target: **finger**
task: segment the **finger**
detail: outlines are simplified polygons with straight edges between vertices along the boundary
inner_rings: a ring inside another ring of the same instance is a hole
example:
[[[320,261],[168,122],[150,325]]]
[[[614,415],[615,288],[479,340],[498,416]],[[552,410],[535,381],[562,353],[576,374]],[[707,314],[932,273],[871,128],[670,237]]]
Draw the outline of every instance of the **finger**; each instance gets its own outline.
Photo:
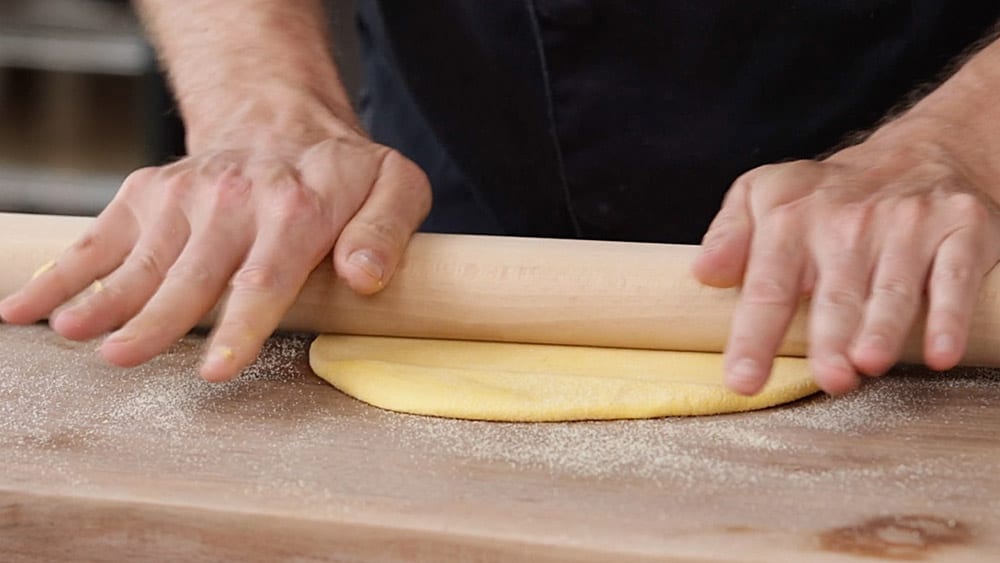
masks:
[[[371,294],[381,289],[391,278],[410,238],[423,221],[430,209],[431,199],[429,184],[425,175],[417,166],[398,153],[390,151],[368,197],[358,211],[345,226],[334,249],[334,268],[353,290],[361,294]]]
[[[189,237],[187,220],[179,213],[167,213],[154,228],[141,235],[140,240],[121,266],[104,279],[96,289],[78,303],[57,312],[51,321],[54,330],[66,338],[84,340],[92,338],[121,326],[139,312],[161,285],[169,268],[177,259]]]
[[[693,274],[703,284],[718,287],[731,287],[738,284],[743,277],[750,248],[752,231],[752,221],[748,206],[749,179],[745,176],[735,182],[726,195],[721,208],[704,236],[699,254],[692,267]]]
[[[138,314],[103,342],[99,351],[111,363],[124,367],[139,365],[168,348],[192,328],[211,310],[222,294],[230,277],[240,263],[248,245],[243,239],[245,235],[239,221],[218,221],[194,233],[175,263],[169,268],[160,288]]]
[[[928,282],[929,303],[924,345],[924,354],[927,365],[936,371],[954,368],[965,354],[972,315],[984,275],[992,264],[984,267],[981,258],[981,244],[973,229],[967,228],[954,232],[941,243],[934,260]]]
[[[287,178],[278,182],[268,198],[261,199],[260,203],[266,209],[257,209],[260,217],[268,211],[269,222],[260,225],[260,231],[242,264],[230,282],[231,290],[211,338],[200,372],[202,377],[210,381],[224,381],[232,378],[253,361],[263,344],[294,300],[309,274],[329,252],[333,240],[341,225],[329,225],[329,214],[325,212],[318,193],[296,181]]]
[[[809,356],[811,368],[818,384],[827,392],[833,394],[844,394],[856,388],[860,381],[853,365],[848,358],[848,348],[858,329],[862,318],[864,298],[868,288],[869,276],[868,260],[858,252],[850,248],[825,253],[827,257],[819,260],[817,286],[812,300],[809,321]]]
[[[876,270],[860,330],[851,345],[848,358],[862,373],[872,376],[883,374],[896,364],[921,304],[923,291],[931,260],[931,253],[916,243],[919,239],[909,230],[898,232],[888,240]]]
[[[299,227],[298,232],[278,229],[268,231],[256,241],[247,258],[232,279],[230,293],[211,339],[200,373],[205,380],[218,382],[230,380],[252,363],[266,340],[274,331],[304,285],[309,274],[327,254],[329,246],[316,242],[315,232]],[[288,248],[296,248],[296,252],[289,253]]]
[[[31,324],[45,318],[57,307],[70,300],[120,264],[128,253],[137,235],[137,226],[131,213],[125,206],[112,204],[95,221],[85,234],[80,238],[54,262],[46,265],[19,291],[0,302],[0,316],[6,322],[17,324]]]
[[[774,360],[788,326],[798,306],[800,287],[806,257],[802,238],[794,235],[801,227],[798,218],[784,210],[777,210],[759,227],[754,239],[739,302],[734,313],[725,354],[726,385],[732,390],[748,395],[758,392],[767,380]]]

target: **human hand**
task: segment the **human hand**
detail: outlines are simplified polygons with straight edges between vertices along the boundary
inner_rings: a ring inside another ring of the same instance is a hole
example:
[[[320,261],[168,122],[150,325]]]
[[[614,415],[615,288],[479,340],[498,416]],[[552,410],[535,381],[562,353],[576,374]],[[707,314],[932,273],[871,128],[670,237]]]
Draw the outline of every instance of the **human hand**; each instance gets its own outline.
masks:
[[[912,118],[884,128],[863,143],[844,149],[821,161],[802,161],[762,166],[736,180],[705,237],[693,272],[701,282],[721,288],[743,284],[725,353],[726,385],[743,394],[755,394],[764,384],[782,339],[803,295],[809,295],[808,354],[813,375],[824,390],[836,394],[848,392],[860,383],[859,373],[872,377],[885,373],[898,359],[911,327],[927,320],[923,344],[925,362],[938,371],[954,367],[964,355],[973,309],[983,277],[1000,259],[1000,215],[993,196],[995,175],[977,159],[984,152],[973,146],[950,144],[941,139],[939,122]],[[928,303],[925,319],[918,317],[925,292]]]
[[[356,292],[370,295],[387,284],[409,239],[428,212],[431,199],[428,182],[421,169],[397,152],[374,143],[341,120],[313,115],[289,131],[240,127],[199,143],[190,156],[167,166],[138,170],[127,178],[117,195],[85,234],[49,268],[0,304],[3,321],[25,325],[49,317],[54,330],[67,338],[85,341],[117,328],[102,344],[99,352],[114,365],[135,366],[162,352],[194,326],[230,290],[199,373],[212,382],[230,379],[251,363],[294,300],[310,272],[333,250],[334,271]]]

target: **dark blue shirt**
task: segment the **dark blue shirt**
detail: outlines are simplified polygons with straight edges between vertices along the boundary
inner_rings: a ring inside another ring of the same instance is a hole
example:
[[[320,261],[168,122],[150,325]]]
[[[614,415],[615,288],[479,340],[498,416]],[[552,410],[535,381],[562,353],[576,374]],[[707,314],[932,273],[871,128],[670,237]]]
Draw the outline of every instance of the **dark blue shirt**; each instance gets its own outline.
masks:
[[[950,64],[988,34],[1000,16],[1000,2],[973,0],[760,0],[756,1],[548,0],[432,0],[417,2],[359,0],[366,82],[361,111],[374,137],[410,156],[429,172],[437,200],[426,230],[694,243],[700,239],[732,181],[743,172],[761,164],[820,155],[838,145],[848,134],[873,127],[886,113],[921,85],[938,81]]]

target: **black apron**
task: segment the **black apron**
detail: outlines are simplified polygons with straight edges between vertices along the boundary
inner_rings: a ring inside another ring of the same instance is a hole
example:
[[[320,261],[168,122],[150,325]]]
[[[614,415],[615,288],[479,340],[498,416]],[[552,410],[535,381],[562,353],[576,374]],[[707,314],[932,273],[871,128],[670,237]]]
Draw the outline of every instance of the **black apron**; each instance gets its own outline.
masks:
[[[638,0],[432,0],[417,2],[358,0],[365,82],[361,105],[363,119],[375,139],[400,150],[426,169],[435,190],[435,207],[423,229],[433,231],[691,243],[699,241],[732,182],[740,173],[762,164],[816,156],[838,145],[848,134],[873,127],[893,107],[919,86],[939,79],[950,63],[991,31],[1000,14],[1000,2],[973,0],[856,0],[666,1]]]

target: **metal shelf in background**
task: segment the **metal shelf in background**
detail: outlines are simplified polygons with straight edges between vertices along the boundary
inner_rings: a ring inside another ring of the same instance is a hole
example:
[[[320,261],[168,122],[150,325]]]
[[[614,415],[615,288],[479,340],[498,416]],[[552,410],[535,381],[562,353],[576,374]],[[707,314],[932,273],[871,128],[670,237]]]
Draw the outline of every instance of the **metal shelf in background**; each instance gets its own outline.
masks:
[[[27,167],[18,165],[0,164],[0,211],[13,212],[39,212],[69,215],[95,215],[110,202],[124,178],[120,175],[87,173],[77,171]]]
[[[149,71],[153,64],[153,55],[127,2],[114,2],[107,0],[1,0],[0,5],[0,67],[16,67],[43,70],[138,76]]]

